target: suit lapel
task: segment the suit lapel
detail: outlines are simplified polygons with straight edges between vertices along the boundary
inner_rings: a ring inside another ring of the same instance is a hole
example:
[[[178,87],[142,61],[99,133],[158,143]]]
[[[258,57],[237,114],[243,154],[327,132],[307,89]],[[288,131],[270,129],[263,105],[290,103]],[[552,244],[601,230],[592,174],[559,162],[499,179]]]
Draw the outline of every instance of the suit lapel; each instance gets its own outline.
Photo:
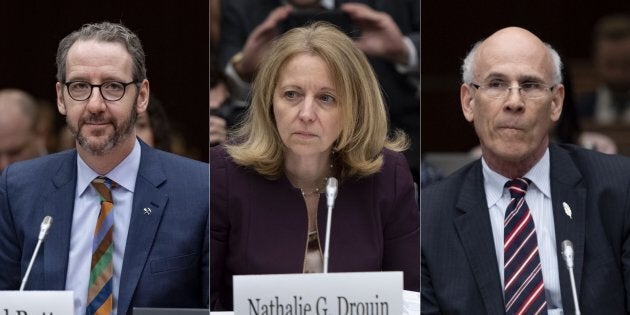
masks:
[[[480,293],[486,307],[485,313],[492,314],[503,314],[504,310],[502,290],[494,246],[492,231],[485,194],[481,163],[480,161],[473,166],[465,180],[457,202],[457,208],[460,212],[459,216],[454,219],[454,224],[467,257]]]
[[[141,160],[134,193],[130,223],[121,276],[118,303],[118,314],[126,314],[141,275],[146,265],[148,256],[169,197],[160,190],[160,185],[166,181],[166,177],[159,161],[153,150],[141,142],[142,151]],[[145,213],[145,209],[151,213]]]
[[[551,144],[550,151],[551,174],[550,176],[557,251],[559,275],[560,279],[562,303],[565,313],[575,313],[569,274],[561,253],[562,249],[561,244],[564,240],[569,240],[573,243],[574,251],[574,271],[577,291],[580,292],[585,240],[585,222],[586,188],[581,185],[581,174],[567,153],[559,147]],[[565,209],[563,203],[567,204],[571,211]]]
[[[63,162],[58,168],[51,180],[52,183],[47,190],[42,192],[42,197],[41,218],[49,214],[53,219],[53,223],[47,236],[42,246],[43,254],[44,281],[43,288],[55,290],[65,290],[65,285],[68,265],[70,240],[72,227],[72,221],[76,188],[76,151],[72,151],[72,158],[61,159]]]

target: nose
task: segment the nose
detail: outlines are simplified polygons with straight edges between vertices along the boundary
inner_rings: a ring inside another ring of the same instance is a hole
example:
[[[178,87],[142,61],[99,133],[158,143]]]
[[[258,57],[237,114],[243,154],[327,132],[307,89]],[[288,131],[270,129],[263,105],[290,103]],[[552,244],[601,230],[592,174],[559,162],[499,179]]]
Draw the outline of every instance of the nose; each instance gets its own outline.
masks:
[[[306,96],[303,102],[301,107],[300,105],[299,116],[300,120],[307,122],[311,122],[315,120],[315,104],[314,97],[310,96]]]
[[[100,87],[94,86],[92,88],[92,92],[90,96],[87,101],[87,109],[91,112],[100,112],[105,110],[105,100],[101,94]]]
[[[508,94],[505,103],[505,110],[516,113],[524,111],[525,107],[524,97],[521,92],[521,88],[518,86],[513,87],[509,87],[507,92]]]

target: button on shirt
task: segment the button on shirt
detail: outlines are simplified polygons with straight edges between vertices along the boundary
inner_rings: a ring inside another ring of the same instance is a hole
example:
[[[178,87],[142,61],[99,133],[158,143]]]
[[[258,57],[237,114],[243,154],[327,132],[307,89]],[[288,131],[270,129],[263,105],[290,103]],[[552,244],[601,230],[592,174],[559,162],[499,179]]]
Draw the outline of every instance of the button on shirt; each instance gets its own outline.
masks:
[[[532,182],[529,186],[525,199],[529,207],[535,225],[539,252],[548,307],[548,314],[563,314],[561,299],[555,230],[550,185],[550,167],[549,152],[548,148],[542,158],[522,177],[529,178]],[[482,164],[485,190],[492,228],[495,249],[502,287],[504,287],[504,224],[505,212],[511,199],[509,191],[504,186],[507,181],[512,180],[492,171],[482,157]]]
[[[85,314],[92,253],[92,241],[100,207],[100,201],[98,193],[89,183],[100,174],[94,171],[77,155],[77,182],[72,223],[69,258],[66,279],[66,290],[74,290],[74,304],[75,314]],[[129,155],[109,173],[103,175],[117,183],[119,187],[112,190],[114,218],[114,224],[113,239],[114,243],[113,264],[113,310],[112,314],[116,315],[121,271],[130,221],[134,190],[140,162],[141,150],[137,138],[134,147]]]

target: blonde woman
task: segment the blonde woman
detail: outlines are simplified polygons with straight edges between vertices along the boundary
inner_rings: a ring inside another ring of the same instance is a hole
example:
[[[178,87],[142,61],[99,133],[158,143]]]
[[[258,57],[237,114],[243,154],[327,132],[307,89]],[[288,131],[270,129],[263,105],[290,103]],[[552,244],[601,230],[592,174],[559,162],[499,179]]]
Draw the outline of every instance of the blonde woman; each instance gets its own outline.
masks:
[[[412,177],[407,162],[401,152],[407,148],[407,136],[398,130],[389,138],[386,110],[377,80],[366,58],[347,36],[329,24],[317,23],[310,26],[291,30],[278,39],[262,62],[254,82],[252,100],[247,116],[225,145],[211,148],[211,277],[212,307],[216,310],[232,309],[232,276],[238,274],[305,273],[322,271],[327,210],[324,192],[327,178],[336,177],[340,182],[332,222],[329,268],[330,272],[395,270],[404,272],[405,289],[419,291],[419,214]]]

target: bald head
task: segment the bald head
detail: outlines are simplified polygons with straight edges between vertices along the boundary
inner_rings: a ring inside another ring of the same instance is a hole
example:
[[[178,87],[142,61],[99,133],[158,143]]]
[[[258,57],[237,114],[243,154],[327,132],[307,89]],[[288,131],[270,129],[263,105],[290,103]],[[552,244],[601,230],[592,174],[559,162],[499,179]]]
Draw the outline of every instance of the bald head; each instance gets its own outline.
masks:
[[[36,130],[37,106],[35,99],[28,94],[20,90],[14,89],[0,90],[0,170],[4,169],[8,164],[16,161],[29,159],[39,156],[39,147],[41,143],[38,138]]]
[[[496,32],[486,39],[475,44],[465,59],[462,68],[462,79],[464,83],[470,83],[479,79],[482,70],[487,68],[490,63],[509,61],[514,65],[518,65],[534,67],[543,67],[546,79],[553,84],[558,84],[562,82],[561,69],[562,65],[558,54],[551,46],[541,41],[537,36],[525,29],[517,27],[507,27]]]
[[[17,89],[5,89],[0,91],[0,114],[0,126],[7,124],[12,120],[17,119],[26,119],[34,129],[37,113],[37,107],[36,100],[31,96],[25,92]]]

